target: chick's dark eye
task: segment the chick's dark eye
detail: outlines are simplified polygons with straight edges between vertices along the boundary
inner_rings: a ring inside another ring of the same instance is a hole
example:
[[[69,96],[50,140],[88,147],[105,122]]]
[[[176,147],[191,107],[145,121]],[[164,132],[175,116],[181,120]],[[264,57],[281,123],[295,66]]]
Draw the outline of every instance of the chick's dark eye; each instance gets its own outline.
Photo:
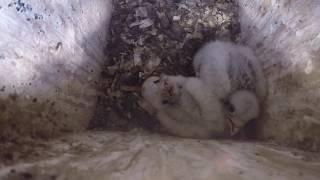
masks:
[[[156,84],[160,82],[160,79],[158,80],[152,81]]]
[[[229,102],[225,102],[225,106],[229,112],[233,113],[235,111],[235,107]]]
[[[162,103],[163,104],[165,105],[169,103],[169,101],[167,100],[163,100]]]

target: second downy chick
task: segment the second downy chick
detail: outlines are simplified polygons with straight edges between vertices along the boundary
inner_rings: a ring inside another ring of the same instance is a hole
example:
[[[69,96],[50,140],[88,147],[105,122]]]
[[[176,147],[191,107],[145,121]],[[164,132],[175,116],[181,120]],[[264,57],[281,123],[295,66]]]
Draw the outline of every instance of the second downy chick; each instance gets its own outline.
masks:
[[[208,87],[215,94],[224,102],[226,102],[233,107],[234,111],[231,111],[227,108],[225,108],[226,112],[236,127],[236,132],[242,128],[246,123],[258,117],[260,110],[260,103],[265,99],[267,91],[266,90],[266,83],[262,68],[251,49],[245,46],[239,45],[233,43],[220,41],[206,43],[195,55],[193,64],[195,69],[196,74]]]

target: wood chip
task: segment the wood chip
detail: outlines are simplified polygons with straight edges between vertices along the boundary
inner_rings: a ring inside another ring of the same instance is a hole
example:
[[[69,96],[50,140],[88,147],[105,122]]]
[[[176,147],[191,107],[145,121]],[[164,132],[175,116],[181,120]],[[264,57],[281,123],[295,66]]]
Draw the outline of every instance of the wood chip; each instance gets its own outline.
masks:
[[[173,21],[180,21],[181,20],[181,16],[173,16]]]
[[[149,27],[153,25],[153,21],[150,19],[149,18],[142,20],[140,23],[139,28],[143,29]]]

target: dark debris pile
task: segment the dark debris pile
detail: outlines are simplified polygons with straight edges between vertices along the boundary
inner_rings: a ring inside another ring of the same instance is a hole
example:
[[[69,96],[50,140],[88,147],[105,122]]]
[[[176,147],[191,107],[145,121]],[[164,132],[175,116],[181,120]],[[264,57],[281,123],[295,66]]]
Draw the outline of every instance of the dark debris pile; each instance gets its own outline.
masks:
[[[192,58],[197,49],[205,42],[217,39],[221,39],[237,41],[240,31],[240,25],[238,19],[238,7],[233,0],[114,0],[114,10],[110,25],[110,37],[105,51],[108,57],[108,61],[102,74],[101,94],[98,100],[98,104],[95,116],[91,123],[91,128],[101,128],[111,130],[129,130],[136,127],[142,127],[146,129],[153,130],[157,129],[158,125],[156,121],[150,117],[139,107],[140,95],[140,88],[142,83],[148,76],[163,73],[174,75],[179,74],[187,76],[194,75],[192,64]]]

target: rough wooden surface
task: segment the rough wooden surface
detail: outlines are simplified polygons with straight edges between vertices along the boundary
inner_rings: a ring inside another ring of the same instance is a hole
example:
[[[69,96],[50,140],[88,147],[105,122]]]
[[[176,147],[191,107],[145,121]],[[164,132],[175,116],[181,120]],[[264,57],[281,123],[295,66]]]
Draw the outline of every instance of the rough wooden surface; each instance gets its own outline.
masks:
[[[320,150],[320,83],[319,79],[320,75],[319,65],[320,55],[320,1],[316,0],[305,1],[295,0],[285,0],[281,1],[269,0],[239,0],[240,10],[240,16],[242,36],[243,41],[256,49],[256,52],[263,64],[265,72],[269,82],[269,96],[266,106],[266,110],[265,117],[259,121],[258,135],[264,139],[275,140],[283,144],[287,144],[310,150]]]
[[[230,180],[268,180],[272,179],[287,180],[317,180],[320,175],[320,162],[319,157],[312,153],[306,153],[290,149],[281,149],[275,146],[257,143],[238,142],[207,140],[205,141],[201,140],[183,139],[153,134],[137,133],[138,132],[123,133],[119,132],[113,133],[91,132],[61,138],[46,143],[47,147],[45,150],[36,150],[40,155],[36,157],[38,160],[27,160],[23,163],[6,167],[0,170],[0,179],[8,180],[19,179],[28,179],[44,179],[71,180],[86,180],[90,179],[101,180],[151,180],[172,180],[176,179],[195,180],[203,180],[214,179],[221,180],[225,179]],[[50,158],[46,155],[41,158],[45,154],[50,154]]]

